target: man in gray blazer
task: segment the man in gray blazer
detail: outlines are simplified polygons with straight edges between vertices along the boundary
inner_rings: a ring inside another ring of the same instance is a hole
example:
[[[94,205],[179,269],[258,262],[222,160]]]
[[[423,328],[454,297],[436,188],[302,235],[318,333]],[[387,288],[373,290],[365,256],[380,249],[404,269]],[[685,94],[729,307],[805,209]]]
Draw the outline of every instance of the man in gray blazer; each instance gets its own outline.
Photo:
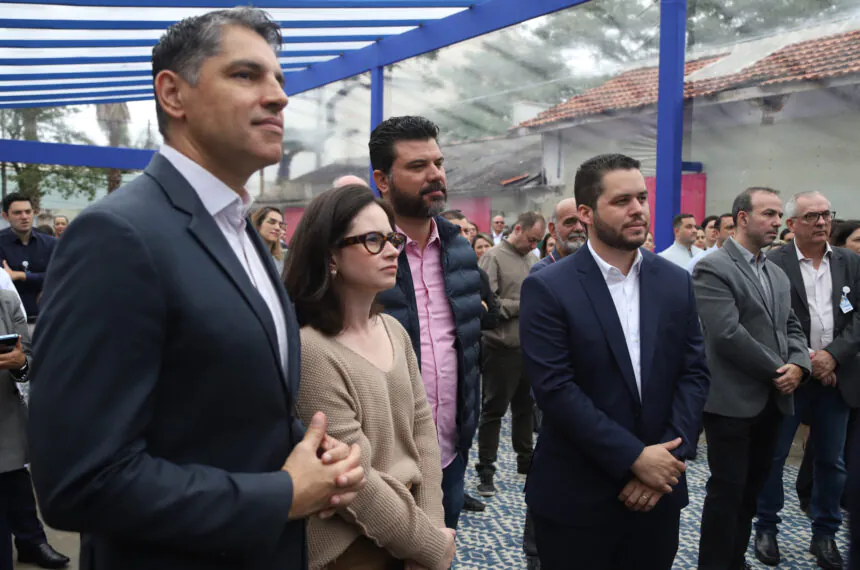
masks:
[[[703,420],[708,446],[708,461],[711,472],[702,517],[699,562],[699,570],[748,568],[745,558],[758,494],[769,474],[783,415],[793,415],[793,392],[810,371],[810,360],[801,324],[791,308],[790,283],[784,272],[766,258],[762,250],[776,239],[783,213],[782,204],[777,192],[768,188],[753,187],[744,191],[734,201],[732,212],[736,227],[735,237],[728,240],[723,248],[700,261],[693,273],[694,290],[705,336],[706,352],[712,380]]]
[[[844,563],[834,540],[842,521],[840,502],[847,474],[843,458],[850,407],[860,407],[860,389],[858,361],[860,350],[860,314],[856,309],[860,300],[860,256],[846,249],[833,247],[828,243],[833,215],[830,201],[819,192],[803,192],[793,197],[786,206],[787,225],[796,238],[768,257],[785,271],[791,284],[792,306],[802,325],[811,357],[813,378],[795,392],[796,415],[783,423],[770,475],[759,497],[756,527],[756,557],[766,565],[776,565],[781,561],[776,536],[780,519],[778,515],[784,504],[783,483],[783,468],[800,422],[811,426],[810,440],[815,450],[814,457],[813,484],[816,490],[811,505],[813,539],[809,550],[817,557],[819,566],[829,570],[840,570]]]
[[[16,480],[20,471],[24,470],[27,462],[26,451],[26,410],[16,386],[16,382],[26,382],[30,356],[30,340],[27,328],[27,322],[19,298],[14,291],[0,290],[0,335],[15,334],[19,335],[19,341],[13,350],[0,354],[0,448],[2,452],[0,456],[0,570],[12,570],[13,563],[10,522],[9,518],[12,495],[17,489]]]

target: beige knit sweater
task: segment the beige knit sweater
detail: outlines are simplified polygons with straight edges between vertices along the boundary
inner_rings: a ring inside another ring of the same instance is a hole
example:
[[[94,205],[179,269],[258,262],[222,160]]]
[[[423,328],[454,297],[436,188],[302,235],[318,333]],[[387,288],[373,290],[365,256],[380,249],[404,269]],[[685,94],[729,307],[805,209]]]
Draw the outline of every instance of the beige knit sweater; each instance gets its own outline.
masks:
[[[328,433],[341,442],[360,445],[367,484],[348,509],[327,520],[311,517],[308,529],[310,569],[322,568],[340,556],[359,535],[365,535],[399,559],[412,560],[429,569],[442,569],[446,550],[441,486],[442,474],[436,430],[421,378],[416,357],[407,333],[397,321],[386,315],[381,315],[395,352],[394,367],[386,373],[337,341],[307,326],[301,330],[302,352],[302,374],[298,402],[298,415],[307,424],[316,411],[324,412],[328,420]]]

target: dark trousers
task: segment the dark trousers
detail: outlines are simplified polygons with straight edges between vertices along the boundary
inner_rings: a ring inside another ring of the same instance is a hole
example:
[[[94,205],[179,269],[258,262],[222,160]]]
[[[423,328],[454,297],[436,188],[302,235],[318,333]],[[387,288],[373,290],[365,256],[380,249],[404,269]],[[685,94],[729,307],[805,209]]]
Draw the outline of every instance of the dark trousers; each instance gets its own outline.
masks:
[[[465,491],[465,474],[467,466],[466,454],[458,451],[452,463],[443,469],[443,477],[442,484],[444,517],[446,527],[457,530],[459,518],[463,508],[465,499],[464,495]]]
[[[708,481],[702,516],[698,570],[731,570],[742,568],[749,542],[753,518],[756,512],[758,496],[770,472],[783,417],[771,399],[761,413],[751,418],[732,418],[704,412],[703,420],[708,448],[708,461],[711,473]]]
[[[6,473],[2,475],[5,485],[9,491],[7,510],[8,521],[15,539],[15,545],[18,550],[36,547],[47,542],[47,538],[42,525],[38,518],[36,503],[29,471],[25,468]]]
[[[581,526],[569,526],[533,514],[536,542],[542,570],[671,570],[679,544],[680,510],[675,510],[668,513],[626,513],[606,524]]]
[[[510,405],[512,414],[512,444],[517,457],[518,469],[525,469],[530,465],[533,448],[533,402],[530,392],[530,385],[523,372],[522,354],[519,349],[499,348],[485,346],[483,362],[483,379],[482,383],[483,405],[478,431],[479,459],[477,471],[494,473],[500,437],[501,421]]]
[[[813,478],[815,455],[815,445],[811,434],[804,451],[802,462],[796,480],[795,487],[799,502],[802,508],[807,508],[811,503],[814,485]],[[851,409],[849,413],[848,426],[846,430],[846,438],[844,452],[844,461],[847,472],[850,468],[849,464],[851,459],[851,441],[854,436],[854,426],[858,413],[858,409]],[[841,501],[843,505],[847,505],[847,483]]]
[[[776,533],[781,519],[778,514],[784,505],[783,469],[801,420],[811,426],[810,441],[814,441],[815,451],[813,477],[815,481],[811,504],[813,518],[812,527],[814,537],[834,539],[842,523],[841,500],[847,474],[843,460],[849,409],[837,387],[825,387],[815,379],[795,392],[795,416],[784,417],[770,474],[759,496],[756,526],[757,532]]]
[[[14,493],[7,481],[6,472],[0,475],[0,570],[13,570],[13,556],[11,534],[11,529],[8,515],[10,500]]]
[[[860,570],[860,421],[855,421],[852,427],[851,443],[845,454],[849,456],[847,491],[847,509],[850,515],[849,519],[850,531],[850,548],[848,566],[849,570]]]
[[[523,551],[527,557],[533,557],[538,556],[538,553],[535,536],[535,531],[534,520],[530,509],[527,505],[526,510],[523,537]]]

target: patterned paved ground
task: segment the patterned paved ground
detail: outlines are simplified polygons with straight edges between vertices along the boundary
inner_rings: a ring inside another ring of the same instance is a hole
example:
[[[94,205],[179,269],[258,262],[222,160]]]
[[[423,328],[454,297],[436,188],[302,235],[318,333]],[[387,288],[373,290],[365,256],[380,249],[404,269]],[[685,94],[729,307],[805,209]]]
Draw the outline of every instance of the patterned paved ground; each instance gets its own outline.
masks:
[[[517,474],[515,468],[515,456],[510,446],[510,424],[507,418],[503,424],[502,445],[496,478],[497,496],[487,500],[487,510],[482,513],[463,513],[458,536],[458,559],[455,570],[493,570],[526,568],[521,546],[524,515],[523,487],[526,477]],[[692,503],[682,513],[680,546],[674,569],[679,570],[691,570],[696,569],[700,516],[708,473],[704,453],[699,454],[700,459],[689,464],[688,479]],[[807,551],[811,535],[808,519],[799,511],[794,490],[786,485],[786,510],[781,514],[786,521],[781,526],[779,538],[783,561],[779,568],[785,570],[813,569],[817,567],[814,558]],[[471,466],[476,462],[476,446],[473,446],[466,487],[475,496],[476,476]],[[788,465],[784,481],[793,483],[797,469]],[[847,555],[847,539],[844,533],[837,540],[843,555]],[[757,568],[768,568],[757,563],[751,551],[747,558]]]

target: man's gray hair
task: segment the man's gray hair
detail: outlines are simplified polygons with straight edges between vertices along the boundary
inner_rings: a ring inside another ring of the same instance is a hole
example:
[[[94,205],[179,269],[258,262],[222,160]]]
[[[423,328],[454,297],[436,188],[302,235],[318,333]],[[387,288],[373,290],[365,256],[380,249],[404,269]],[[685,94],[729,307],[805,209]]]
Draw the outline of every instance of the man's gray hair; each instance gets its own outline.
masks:
[[[221,46],[221,34],[223,27],[232,25],[246,28],[258,33],[278,54],[282,43],[282,37],[279,25],[264,10],[248,7],[237,7],[229,9],[213,11],[202,15],[184,19],[170,26],[152,50],[152,66],[153,82],[160,71],[167,70],[175,72],[191,85],[196,85],[199,79],[200,70],[205,60],[218,54]],[[156,108],[159,130],[165,138],[168,118],[161,107],[156,96]]]
[[[815,197],[819,196],[827,199],[820,191],[805,191],[796,194],[789,199],[785,206],[785,211],[784,215],[785,219],[792,219],[797,217],[797,202],[799,198]]]

